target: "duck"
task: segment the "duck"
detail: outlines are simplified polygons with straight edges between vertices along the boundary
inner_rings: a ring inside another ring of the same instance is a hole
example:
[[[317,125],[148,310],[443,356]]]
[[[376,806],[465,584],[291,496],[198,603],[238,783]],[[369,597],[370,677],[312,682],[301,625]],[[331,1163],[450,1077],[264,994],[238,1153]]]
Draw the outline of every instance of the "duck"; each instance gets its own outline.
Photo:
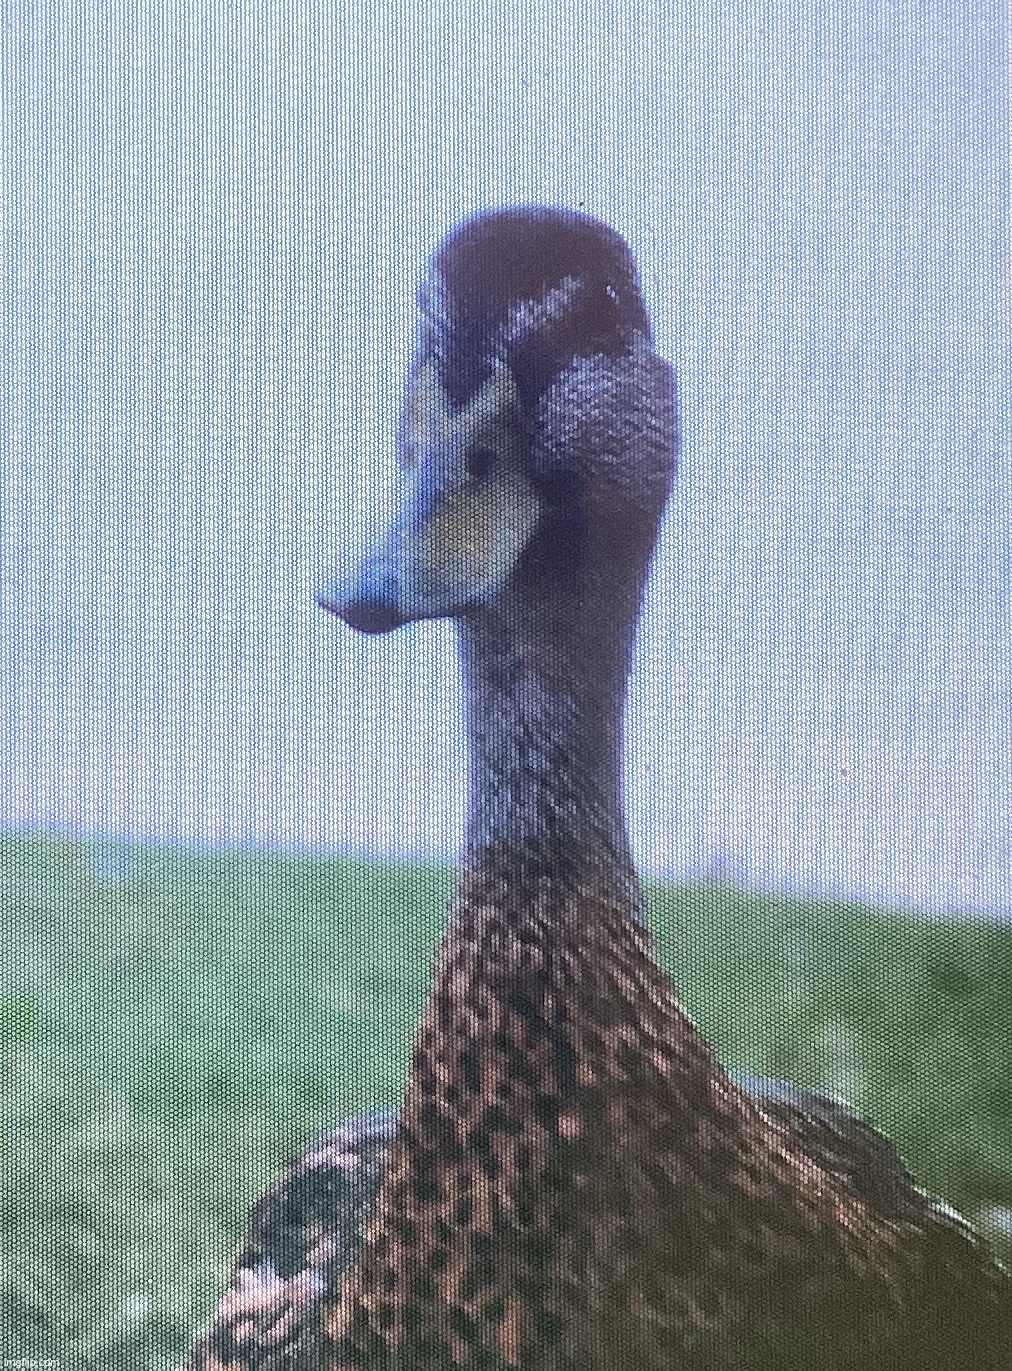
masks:
[[[225,1296],[189,1351],[188,1371],[323,1371],[492,1369],[496,1371],[803,1371],[992,1371],[1012,1367],[1012,1277],[965,1220],[918,1188],[889,1139],[841,1102],[809,1090],[725,1071],[697,1031],[654,953],[625,821],[622,782],[624,710],[635,632],[679,453],[678,399],[673,369],[657,352],[633,254],[619,232],[583,212],[539,206],[489,210],[456,226],[436,248],[418,296],[418,329],[398,433],[398,491],[389,526],[354,571],[329,583],[319,602],[357,632],[382,635],[427,618],[454,620],[464,684],[468,758],[467,816],[459,876],[399,1105],[344,1124],[296,1158],[253,1208]]]

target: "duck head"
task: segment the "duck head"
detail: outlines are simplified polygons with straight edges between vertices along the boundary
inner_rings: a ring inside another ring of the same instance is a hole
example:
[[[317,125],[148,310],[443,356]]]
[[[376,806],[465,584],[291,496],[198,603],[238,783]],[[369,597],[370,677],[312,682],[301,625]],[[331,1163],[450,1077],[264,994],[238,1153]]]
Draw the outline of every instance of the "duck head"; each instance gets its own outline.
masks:
[[[551,588],[557,593],[592,572],[598,579],[634,567],[641,587],[675,469],[676,429],[672,370],[652,352],[651,331],[632,258],[620,235],[587,215],[542,208],[498,210],[466,222],[441,243],[420,293],[419,339],[407,386],[399,434],[399,488],[392,524],[351,576],[338,580],[318,597],[322,605],[362,632],[383,633],[415,619],[465,616]]]

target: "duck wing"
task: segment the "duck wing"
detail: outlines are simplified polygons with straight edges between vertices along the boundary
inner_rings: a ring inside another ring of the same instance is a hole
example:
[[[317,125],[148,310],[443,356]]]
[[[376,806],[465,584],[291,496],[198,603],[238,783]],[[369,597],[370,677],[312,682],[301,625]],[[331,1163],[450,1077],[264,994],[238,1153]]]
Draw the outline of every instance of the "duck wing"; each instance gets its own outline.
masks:
[[[390,1107],[344,1123],[291,1162],[254,1205],[233,1269],[230,1284],[209,1321],[195,1342],[186,1363],[187,1371],[248,1371],[281,1363],[286,1349],[294,1348],[307,1324],[312,1324],[322,1295],[336,1288],[363,1241],[365,1227],[374,1204],[387,1151],[396,1130],[399,1112]]]
[[[906,1331],[904,1367],[961,1371],[979,1371],[994,1367],[1012,1369],[1012,1281],[987,1242],[956,1210],[919,1188],[892,1141],[859,1113],[837,1098],[771,1078],[729,1072],[736,1085],[784,1129],[790,1144],[813,1159],[823,1170],[836,1177],[881,1216],[918,1235],[919,1270],[910,1287],[913,1316]]]

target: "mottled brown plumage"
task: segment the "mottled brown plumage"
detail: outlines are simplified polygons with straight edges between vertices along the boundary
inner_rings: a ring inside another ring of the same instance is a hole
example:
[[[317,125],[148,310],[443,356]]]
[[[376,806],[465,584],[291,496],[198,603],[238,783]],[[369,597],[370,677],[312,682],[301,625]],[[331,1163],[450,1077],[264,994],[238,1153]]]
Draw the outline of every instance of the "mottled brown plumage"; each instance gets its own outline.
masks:
[[[463,872],[415,1045],[403,1110],[336,1134],[297,1163],[256,1208],[230,1291],[190,1357],[193,1370],[518,1368],[541,1371],[821,1369],[835,1371],[992,1371],[1012,1365],[1012,1282],[979,1237],[916,1188],[890,1144],[865,1123],[823,1096],[730,1078],[711,1057],[653,956],[621,813],[621,719],[632,640],[650,557],[673,474],[676,431],[672,377],[653,351],[633,267],[621,239],[590,219],[547,211],[515,211],[483,217],[452,235],[435,259],[402,443],[407,493],[389,540],[326,602],[355,627],[382,632],[416,617],[456,616],[469,703],[470,803]],[[492,510],[508,525],[501,537],[486,527]]]

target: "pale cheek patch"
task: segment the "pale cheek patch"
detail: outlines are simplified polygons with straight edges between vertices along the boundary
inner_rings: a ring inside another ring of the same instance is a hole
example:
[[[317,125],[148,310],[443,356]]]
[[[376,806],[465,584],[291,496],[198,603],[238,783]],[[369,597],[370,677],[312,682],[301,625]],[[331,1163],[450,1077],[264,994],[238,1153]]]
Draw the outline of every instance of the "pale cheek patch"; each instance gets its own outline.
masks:
[[[529,484],[519,474],[497,476],[475,492],[452,496],[433,516],[425,529],[420,550],[422,564],[427,575],[444,586],[465,589],[470,597],[489,599],[508,577],[536,525],[539,513],[538,500]]]
[[[421,452],[430,444],[448,440],[454,433],[454,420],[434,366],[427,364],[421,368],[412,386],[405,408],[405,423],[409,447],[412,451]]]
[[[462,413],[453,414],[434,365],[426,364],[420,368],[412,384],[404,409],[404,429],[409,452],[415,454],[415,461],[428,450],[443,444],[456,443],[464,451],[476,440],[483,439],[486,444],[504,455],[508,452],[517,403],[516,383],[507,367],[500,365]]]

